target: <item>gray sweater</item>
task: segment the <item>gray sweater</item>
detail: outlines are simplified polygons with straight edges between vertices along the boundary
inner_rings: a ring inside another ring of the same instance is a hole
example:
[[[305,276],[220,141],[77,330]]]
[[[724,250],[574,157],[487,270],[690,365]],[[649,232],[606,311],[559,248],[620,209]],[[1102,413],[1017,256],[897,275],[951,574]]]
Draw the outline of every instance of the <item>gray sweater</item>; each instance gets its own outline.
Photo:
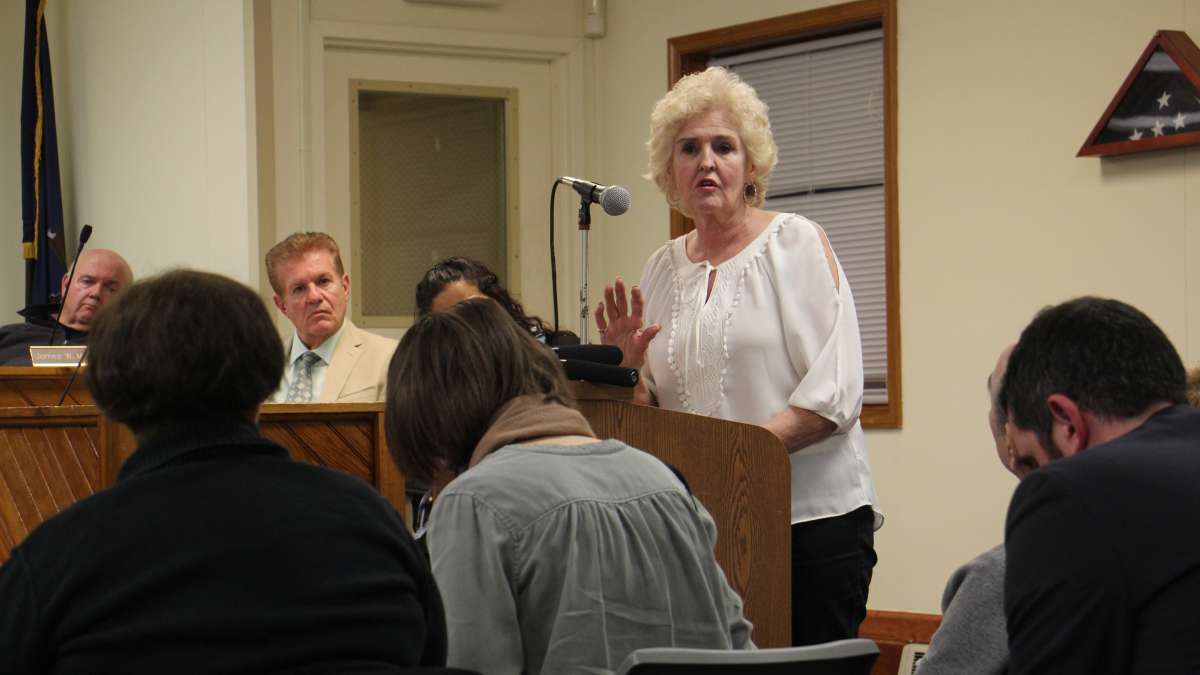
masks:
[[[660,460],[617,441],[609,440],[579,446],[511,445],[498,449],[449,484],[437,498],[429,521],[428,540],[434,575],[444,600],[449,638],[448,665],[495,675],[613,673],[631,651],[643,647],[750,648],[751,626],[743,617],[741,600],[714,559],[715,527],[710,516]]]
[[[942,599],[943,621],[932,639],[928,653],[918,662],[916,675],[995,675],[1007,672],[1008,652],[1003,597],[1005,569],[1005,550],[1003,545],[998,545],[957,569],[948,580]]]

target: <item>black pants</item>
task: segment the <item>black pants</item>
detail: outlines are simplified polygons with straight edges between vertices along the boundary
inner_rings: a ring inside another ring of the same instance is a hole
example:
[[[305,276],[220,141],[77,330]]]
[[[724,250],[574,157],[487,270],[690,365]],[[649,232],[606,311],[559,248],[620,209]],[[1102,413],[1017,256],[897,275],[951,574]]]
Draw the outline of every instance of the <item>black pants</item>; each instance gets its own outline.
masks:
[[[873,544],[874,513],[869,505],[846,514],[792,525],[792,645],[799,646],[857,637],[859,625],[865,617],[869,585],[877,558]]]

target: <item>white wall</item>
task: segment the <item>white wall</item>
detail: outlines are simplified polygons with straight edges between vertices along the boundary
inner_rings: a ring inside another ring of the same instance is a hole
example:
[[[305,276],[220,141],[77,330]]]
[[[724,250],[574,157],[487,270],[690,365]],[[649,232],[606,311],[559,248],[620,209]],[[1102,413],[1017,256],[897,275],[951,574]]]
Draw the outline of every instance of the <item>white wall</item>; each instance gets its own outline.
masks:
[[[584,2],[571,0],[503,0],[496,6],[477,6],[385,0],[300,0],[300,4],[308,3],[311,7],[310,16],[315,20],[399,25],[416,27],[547,36],[579,36],[582,32]]]
[[[110,0],[100,4],[86,0],[67,0],[62,10],[66,29],[56,38],[67,45],[66,59],[55,62],[56,72],[65,71],[68,86],[60,88],[59,127],[67,130],[72,158],[72,202],[67,215],[70,223],[91,223],[96,230],[89,246],[113,248],[126,256],[139,277],[181,265],[221,273],[251,284],[257,283],[257,238],[254,223],[252,114],[247,95],[248,78],[253,76],[247,60],[248,8],[241,0]]]
[[[14,313],[24,306],[24,262],[21,245],[21,213],[20,98],[21,94],[25,4],[23,0],[0,0],[0,98],[0,325],[20,320]]]
[[[1177,150],[1113,160],[1076,159],[1076,152],[1156,29],[1183,29],[1200,40],[1200,7],[1175,0],[1070,0],[1049,4],[1031,0],[899,1],[899,187],[904,429],[867,433],[878,490],[889,519],[876,538],[879,559],[869,601],[872,608],[936,612],[945,580],[954,567],[1002,540],[1004,513],[1016,481],[998,466],[986,425],[985,378],[1003,344],[1014,338],[1039,307],[1087,292],[1115,296],[1141,307],[1163,326],[1190,364],[1200,360],[1200,199],[1200,157],[1195,150]],[[688,3],[609,0],[609,36],[596,43],[598,122],[594,134],[605,139],[597,160],[597,175],[632,188],[634,210],[593,229],[594,284],[618,274],[637,279],[646,256],[669,235],[667,210],[653,186],[643,179],[648,112],[666,86],[666,40],[670,37],[807,9],[826,2],[694,0]]]
[[[1015,337],[1039,307],[1085,293],[1115,296],[1143,309],[1164,328],[1188,363],[1200,360],[1196,242],[1200,234],[1199,190],[1194,175],[1200,167],[1196,150],[1179,150],[1108,160],[1073,157],[1156,29],[1186,29],[1200,37],[1200,8],[1177,2],[1074,1],[1048,5],[1026,1],[966,8],[959,4],[908,1],[901,5],[900,199],[906,426],[903,433],[873,438],[881,491],[893,505],[893,527],[882,533],[879,606],[933,608],[940,589],[937,574],[1001,538],[1003,517],[1014,482],[996,468],[984,424],[983,379],[1001,345]]]

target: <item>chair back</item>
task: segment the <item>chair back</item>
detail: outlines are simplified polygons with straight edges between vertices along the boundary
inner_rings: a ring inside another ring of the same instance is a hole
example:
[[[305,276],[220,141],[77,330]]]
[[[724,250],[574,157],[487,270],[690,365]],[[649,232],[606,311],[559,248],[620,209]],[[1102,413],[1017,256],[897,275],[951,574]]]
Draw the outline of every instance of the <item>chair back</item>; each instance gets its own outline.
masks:
[[[728,673],[732,675],[868,675],[879,653],[878,646],[870,639],[850,639],[809,646],[745,651],[676,648],[648,648],[636,650],[625,659],[616,675],[712,675]]]

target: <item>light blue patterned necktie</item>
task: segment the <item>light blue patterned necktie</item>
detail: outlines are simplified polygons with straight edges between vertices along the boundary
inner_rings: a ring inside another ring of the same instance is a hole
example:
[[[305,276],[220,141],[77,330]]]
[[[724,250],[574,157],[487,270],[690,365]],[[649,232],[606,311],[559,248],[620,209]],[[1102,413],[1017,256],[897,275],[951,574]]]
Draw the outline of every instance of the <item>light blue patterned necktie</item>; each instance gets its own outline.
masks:
[[[317,362],[321,361],[321,357],[310,351],[303,354],[295,363],[293,377],[286,398],[287,403],[307,403],[313,400],[312,368]]]

